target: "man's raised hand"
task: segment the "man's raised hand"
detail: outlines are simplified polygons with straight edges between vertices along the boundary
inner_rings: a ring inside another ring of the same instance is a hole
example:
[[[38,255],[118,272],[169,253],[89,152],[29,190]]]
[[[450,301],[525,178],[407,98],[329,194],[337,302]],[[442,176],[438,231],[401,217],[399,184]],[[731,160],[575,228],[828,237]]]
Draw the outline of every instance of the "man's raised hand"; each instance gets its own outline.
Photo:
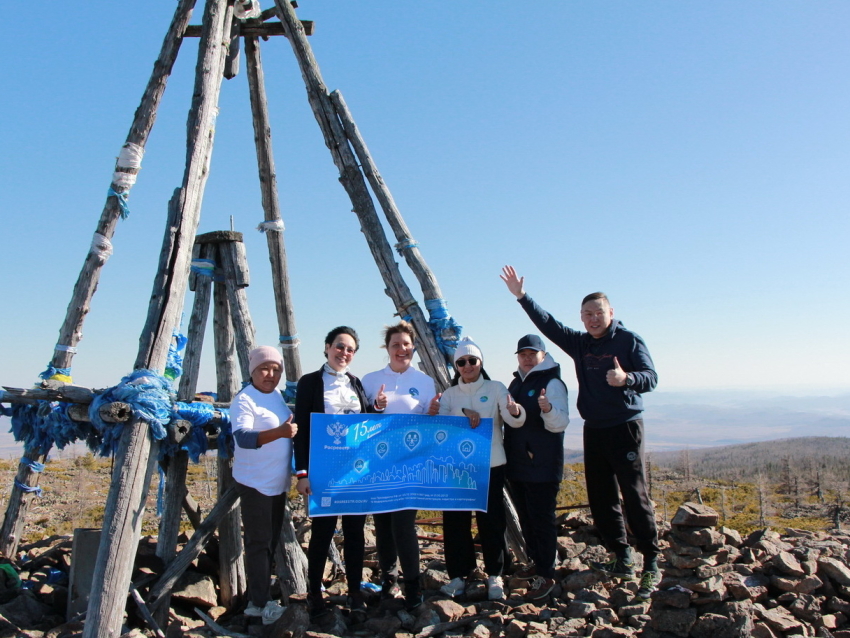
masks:
[[[524,277],[519,277],[513,267],[509,265],[503,267],[500,277],[505,283],[509,290],[517,299],[521,299],[525,294],[523,285],[524,283]]]

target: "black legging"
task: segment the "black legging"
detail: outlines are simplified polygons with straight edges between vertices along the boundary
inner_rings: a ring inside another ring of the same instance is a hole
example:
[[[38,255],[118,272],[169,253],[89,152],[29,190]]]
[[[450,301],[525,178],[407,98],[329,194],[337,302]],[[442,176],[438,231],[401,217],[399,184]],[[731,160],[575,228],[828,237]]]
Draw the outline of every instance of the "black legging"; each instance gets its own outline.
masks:
[[[490,477],[487,512],[475,512],[478,530],[486,572],[490,576],[498,576],[502,574],[507,559],[506,528],[506,517],[503,494],[505,465],[490,468]],[[443,511],[444,548],[447,572],[450,578],[465,578],[476,566],[474,543],[471,530],[472,511]]]
[[[329,549],[338,520],[338,516],[314,516],[312,520],[312,531],[307,553],[308,567],[309,593],[314,596],[321,596],[322,578]],[[344,538],[343,554],[344,558],[346,577],[350,594],[359,592],[361,586],[365,547],[364,530],[366,515],[342,515],[342,527]]]
[[[401,510],[399,511],[377,514],[373,515],[375,527],[378,558],[383,578],[387,580],[396,580],[400,562],[405,584],[418,585],[420,573],[420,554],[415,525],[418,510]]]

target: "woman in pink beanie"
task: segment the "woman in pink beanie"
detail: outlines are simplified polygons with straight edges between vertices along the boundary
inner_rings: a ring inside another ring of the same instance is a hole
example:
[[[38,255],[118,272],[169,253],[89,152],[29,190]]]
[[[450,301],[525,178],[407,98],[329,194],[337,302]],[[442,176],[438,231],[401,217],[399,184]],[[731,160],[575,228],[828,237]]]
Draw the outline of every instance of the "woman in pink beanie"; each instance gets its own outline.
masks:
[[[283,522],[286,493],[289,489],[292,448],[292,438],[298,431],[292,413],[277,388],[282,376],[283,359],[279,351],[271,346],[260,346],[249,352],[249,368],[251,382],[236,395],[231,403],[230,414],[235,444],[234,451],[233,474],[241,500],[244,535],[244,550],[249,603],[244,613],[249,616],[261,617],[264,624],[271,624],[281,616],[284,610],[278,602],[271,599],[270,590],[272,558]]]

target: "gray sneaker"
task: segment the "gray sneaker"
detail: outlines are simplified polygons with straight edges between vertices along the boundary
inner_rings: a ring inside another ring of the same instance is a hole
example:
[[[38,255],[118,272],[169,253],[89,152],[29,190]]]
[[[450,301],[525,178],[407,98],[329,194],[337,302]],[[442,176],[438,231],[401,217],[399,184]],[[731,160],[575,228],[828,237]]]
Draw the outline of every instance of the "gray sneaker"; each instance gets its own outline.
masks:
[[[272,624],[276,621],[283,615],[285,608],[276,601],[272,600],[269,600],[263,609],[261,616],[263,625],[268,625]]]
[[[440,592],[452,598],[459,596],[465,592],[465,581],[458,577],[451,580],[448,584],[444,585],[440,588]]]
[[[646,601],[650,599],[653,592],[656,591],[661,580],[661,575],[659,571],[645,571],[640,578],[639,587],[636,596],[639,600]]]
[[[619,558],[614,558],[609,561],[603,562],[592,562],[590,565],[594,571],[613,577],[625,580],[635,580],[636,574],[634,563],[625,559]]]

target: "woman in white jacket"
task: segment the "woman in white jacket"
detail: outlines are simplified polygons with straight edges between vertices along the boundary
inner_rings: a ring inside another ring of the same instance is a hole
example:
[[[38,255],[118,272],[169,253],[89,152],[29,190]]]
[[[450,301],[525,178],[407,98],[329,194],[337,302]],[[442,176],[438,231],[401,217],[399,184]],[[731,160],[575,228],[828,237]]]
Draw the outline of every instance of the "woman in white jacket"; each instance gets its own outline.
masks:
[[[487,512],[476,512],[476,519],[487,578],[488,598],[493,601],[505,597],[502,577],[507,555],[507,546],[505,538],[506,518],[503,497],[506,457],[503,445],[503,422],[517,428],[525,422],[525,410],[514,401],[502,383],[491,380],[484,370],[481,350],[469,337],[463,337],[454,354],[455,374],[452,384],[441,396],[437,394],[429,409],[429,414],[467,416],[471,428],[479,427],[482,418],[492,418],[493,430],[490,463],[490,476]],[[465,592],[465,578],[477,567],[472,532],[472,511],[444,511],[443,516],[444,540],[446,568],[451,581],[440,590],[453,598]]]

